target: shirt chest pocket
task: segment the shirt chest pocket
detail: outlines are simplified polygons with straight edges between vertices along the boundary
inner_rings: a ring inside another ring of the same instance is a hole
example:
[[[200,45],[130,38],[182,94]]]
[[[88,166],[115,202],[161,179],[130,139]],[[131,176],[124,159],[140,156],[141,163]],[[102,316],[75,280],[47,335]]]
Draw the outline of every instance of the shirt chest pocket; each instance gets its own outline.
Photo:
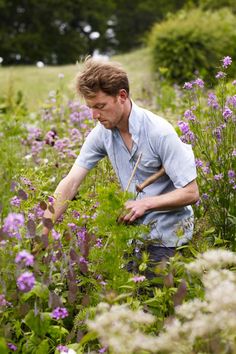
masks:
[[[142,174],[146,176],[152,175],[152,174],[157,172],[160,168],[162,165],[162,163],[160,157],[157,156],[156,158],[152,157],[149,158],[144,156],[141,160],[139,165],[138,169],[140,172]]]

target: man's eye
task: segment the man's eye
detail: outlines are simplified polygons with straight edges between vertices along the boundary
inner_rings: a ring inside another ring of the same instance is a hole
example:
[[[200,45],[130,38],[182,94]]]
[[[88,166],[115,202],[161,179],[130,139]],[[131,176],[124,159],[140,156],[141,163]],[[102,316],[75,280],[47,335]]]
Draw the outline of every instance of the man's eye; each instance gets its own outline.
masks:
[[[99,109],[103,109],[105,106],[105,104],[100,104],[102,105],[97,105],[96,108]]]

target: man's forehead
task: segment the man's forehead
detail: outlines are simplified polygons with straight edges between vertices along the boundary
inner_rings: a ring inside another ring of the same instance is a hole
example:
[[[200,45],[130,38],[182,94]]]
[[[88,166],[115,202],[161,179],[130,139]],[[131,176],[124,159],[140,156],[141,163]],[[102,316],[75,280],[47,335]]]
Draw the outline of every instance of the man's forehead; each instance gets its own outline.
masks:
[[[108,95],[105,93],[101,91],[99,91],[99,92],[94,95],[96,96],[90,97],[85,97],[86,103],[89,105],[93,105],[99,103],[105,103],[113,98],[113,96]]]

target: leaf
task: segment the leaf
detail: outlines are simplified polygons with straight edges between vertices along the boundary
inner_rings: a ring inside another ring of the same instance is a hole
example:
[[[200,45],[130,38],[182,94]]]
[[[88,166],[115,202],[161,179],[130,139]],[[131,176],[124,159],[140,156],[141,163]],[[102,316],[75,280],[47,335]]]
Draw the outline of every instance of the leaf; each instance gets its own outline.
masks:
[[[87,343],[96,339],[97,339],[97,334],[94,332],[90,332],[86,334],[85,334],[81,340],[80,343],[80,345],[83,345]]]
[[[51,219],[49,218],[44,218],[43,216],[42,221],[43,225],[50,230],[53,228],[53,223]]]
[[[49,299],[48,301],[49,307],[54,309],[54,308],[62,306],[62,302],[60,296],[56,294],[57,293],[51,291],[49,295]]]
[[[35,316],[34,311],[35,310],[31,310],[25,317],[24,320],[25,324],[36,334],[41,337],[43,337],[48,331],[50,325],[51,319],[50,314],[48,313],[40,313],[40,314]]]
[[[215,232],[215,227],[212,226],[210,229],[206,230],[203,232],[203,236],[206,236]]]
[[[35,352],[37,349],[41,341],[41,339],[37,336],[34,334],[32,334],[25,344],[24,344],[22,349],[22,353],[27,354],[35,354]]]
[[[164,275],[163,282],[165,286],[166,287],[168,288],[173,287],[174,283],[174,278],[172,273],[171,272],[169,273],[165,276]]]
[[[55,210],[53,206],[51,204],[50,206],[49,204],[48,209],[53,215],[55,212]]]
[[[55,325],[51,325],[49,328],[48,333],[52,338],[56,339],[60,338],[60,335],[65,336],[69,334],[69,331],[65,328],[62,326]]]
[[[27,194],[26,193],[23,189],[20,189],[17,194],[19,198],[23,200],[27,200],[28,198]]]
[[[35,222],[31,219],[30,218],[27,222],[27,228],[31,237],[34,237],[35,236],[36,228]]]
[[[49,350],[48,339],[44,339],[40,344],[35,352],[35,354],[45,354],[49,352]]]
[[[47,209],[47,205],[45,201],[40,201],[39,206],[42,210],[46,210]]]
[[[182,280],[177,289],[177,292],[173,295],[173,299],[174,305],[175,306],[181,305],[187,293],[187,285],[185,281],[186,280]]]
[[[48,236],[46,235],[42,235],[41,238],[42,243],[44,248],[46,249],[47,248],[49,243]]]
[[[8,354],[9,352],[8,347],[7,349],[7,345],[4,338],[1,337],[0,340],[0,353],[3,354]]]

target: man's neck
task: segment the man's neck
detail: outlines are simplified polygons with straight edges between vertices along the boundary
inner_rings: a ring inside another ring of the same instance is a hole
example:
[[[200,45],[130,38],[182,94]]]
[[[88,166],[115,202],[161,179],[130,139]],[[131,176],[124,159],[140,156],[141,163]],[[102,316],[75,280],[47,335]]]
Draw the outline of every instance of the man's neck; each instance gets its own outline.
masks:
[[[127,98],[124,109],[123,116],[117,128],[120,132],[122,134],[130,133],[129,132],[129,118],[131,111],[132,107],[132,103],[130,99],[131,98]]]

